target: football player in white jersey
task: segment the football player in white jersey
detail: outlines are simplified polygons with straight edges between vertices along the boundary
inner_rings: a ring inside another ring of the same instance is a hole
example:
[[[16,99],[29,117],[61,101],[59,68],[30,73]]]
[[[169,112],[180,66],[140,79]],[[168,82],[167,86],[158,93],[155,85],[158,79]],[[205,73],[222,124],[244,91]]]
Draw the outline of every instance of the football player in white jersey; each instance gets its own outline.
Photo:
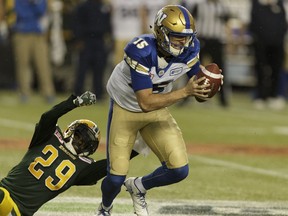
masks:
[[[115,40],[113,58],[113,62],[114,66],[120,62],[123,58],[123,49],[127,43],[134,37],[138,35],[143,34],[142,30],[142,26],[140,17],[141,5],[138,0],[110,0],[113,9],[112,16],[113,36]]]
[[[102,194],[102,202],[99,207],[97,215],[111,215],[113,200],[120,191],[123,184],[132,197],[135,215],[149,215],[145,198],[145,192],[151,188],[173,184],[180,181],[187,177],[189,169],[185,143],[180,129],[167,107],[187,97],[194,96],[206,100],[209,92],[209,84],[200,84],[205,78],[196,79],[195,75],[202,67],[198,58],[200,49],[200,44],[196,37],[196,31],[193,17],[186,8],[178,5],[168,5],[159,10],[155,18],[154,27],[154,34],[147,34],[136,37],[126,45],[124,59],[115,68],[108,81],[107,88],[111,100],[108,124],[107,154],[108,162],[108,173],[101,186]],[[128,172],[130,156],[138,131],[146,143],[161,162],[161,166],[151,173],[142,177],[129,178],[125,181]],[[183,75],[190,77],[187,85],[180,89],[172,91],[173,82]]]
[[[114,57],[113,63],[118,64],[123,58],[123,50],[126,45],[133,37],[146,33],[150,30],[149,26],[153,24],[154,18],[156,13],[165,5],[174,1],[170,0],[147,0],[143,1],[135,0],[112,0],[111,3],[113,9],[112,18],[113,31],[114,43]]]

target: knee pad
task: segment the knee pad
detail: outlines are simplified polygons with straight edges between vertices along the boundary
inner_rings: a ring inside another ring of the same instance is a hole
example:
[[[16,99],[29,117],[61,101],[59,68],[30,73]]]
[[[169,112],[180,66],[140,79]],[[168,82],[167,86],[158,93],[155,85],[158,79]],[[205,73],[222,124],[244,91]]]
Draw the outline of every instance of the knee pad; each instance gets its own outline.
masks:
[[[178,182],[184,179],[188,176],[189,172],[189,168],[188,164],[182,167],[173,169],[169,169],[170,174],[171,172],[171,178],[173,175],[173,180],[174,178],[175,182]]]
[[[111,174],[107,174],[107,181],[108,181],[110,186],[112,187],[116,187],[117,188],[122,186],[125,180],[126,176],[119,176]]]
[[[162,166],[157,169],[152,173],[142,178],[142,183],[145,189],[148,190],[152,188],[157,187],[173,184],[178,182],[184,179],[188,176],[189,170],[189,166],[187,165],[184,166],[179,168],[171,169],[167,168],[164,163]]]

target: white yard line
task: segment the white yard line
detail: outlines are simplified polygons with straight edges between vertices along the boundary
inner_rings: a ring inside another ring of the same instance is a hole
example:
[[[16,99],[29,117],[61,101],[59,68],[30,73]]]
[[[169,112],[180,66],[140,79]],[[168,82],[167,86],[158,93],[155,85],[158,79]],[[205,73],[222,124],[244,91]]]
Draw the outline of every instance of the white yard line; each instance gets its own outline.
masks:
[[[35,122],[34,124],[25,122],[23,122],[15,120],[8,119],[2,118],[0,118],[0,123],[1,127],[13,128],[20,129],[28,131],[33,131],[35,127]]]
[[[271,170],[259,168],[254,167],[245,165],[239,164],[233,162],[216,159],[212,159],[207,157],[192,155],[194,156],[191,156],[192,161],[193,159],[203,163],[208,164],[220,166],[230,168],[248,172],[264,175],[282,178],[283,179],[288,179],[288,175],[287,174],[278,172]]]
[[[277,127],[273,127],[273,132],[277,133],[275,134],[288,135],[288,127],[279,126]]]
[[[194,200],[157,200],[149,199],[148,202],[151,216],[159,216],[164,215],[169,216],[182,216],[191,215],[195,216],[199,215],[203,216],[206,215],[228,215],[230,214],[242,216],[247,215],[254,216],[263,215],[267,216],[278,215],[287,215],[288,211],[288,202],[274,202],[230,201],[222,201],[200,200],[202,201]],[[72,203],[83,207],[87,203],[87,211],[83,212],[72,212],[64,209],[56,212],[55,211],[41,210],[34,216],[62,216],[66,215],[77,216],[84,216],[93,215],[102,199],[98,198],[78,197],[67,197],[58,197],[48,203],[53,207],[53,203],[62,203],[65,208],[65,203]],[[116,199],[113,206],[117,206],[118,210],[113,212],[113,216],[133,216],[132,212],[118,213],[122,206],[132,205],[132,201],[129,199]],[[96,206],[91,208],[91,204]],[[169,208],[171,211],[169,214]],[[181,214],[181,208],[183,211]]]
[[[217,129],[215,129],[215,132],[223,134],[224,132],[225,134],[232,133],[245,134],[250,133],[265,134],[269,133],[276,134],[284,135],[288,135],[288,127],[280,126],[275,126],[270,129],[260,127],[256,128],[256,127],[251,128],[247,127],[237,128],[228,128],[220,127]],[[33,131],[35,126],[35,123],[29,123],[21,121],[14,120],[6,118],[0,118],[0,127],[6,127],[11,128],[22,129],[28,131]]]

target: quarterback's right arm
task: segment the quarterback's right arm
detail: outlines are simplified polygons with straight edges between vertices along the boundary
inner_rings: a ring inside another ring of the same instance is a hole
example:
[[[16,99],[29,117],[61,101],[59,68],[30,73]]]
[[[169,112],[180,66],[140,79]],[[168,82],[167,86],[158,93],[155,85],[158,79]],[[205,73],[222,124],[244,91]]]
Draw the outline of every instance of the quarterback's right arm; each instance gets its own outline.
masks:
[[[210,89],[205,89],[210,86],[207,84],[200,85],[199,83],[203,81],[206,77],[199,78],[201,79],[196,79],[196,76],[193,76],[188,82],[186,86],[180,89],[167,93],[159,94],[155,94],[152,92],[152,88],[147,89],[143,89],[136,92],[136,94],[139,105],[143,111],[144,112],[148,112],[166,107],[171,105],[189,96],[197,96],[203,98],[209,97],[207,93],[211,92],[210,91]]]

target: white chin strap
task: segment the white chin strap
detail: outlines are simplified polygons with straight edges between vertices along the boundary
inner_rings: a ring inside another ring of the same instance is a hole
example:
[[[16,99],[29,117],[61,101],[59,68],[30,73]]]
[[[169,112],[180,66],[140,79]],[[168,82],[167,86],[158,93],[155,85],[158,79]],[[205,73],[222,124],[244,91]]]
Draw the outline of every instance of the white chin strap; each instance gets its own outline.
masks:
[[[170,43],[169,48],[169,50],[172,55],[176,57],[177,56],[181,54],[183,52],[184,48],[184,47],[180,49],[181,50],[174,48]]]
[[[66,147],[72,154],[77,155],[77,154],[72,144],[73,138],[73,134],[72,136],[69,141],[70,142],[68,142],[64,144]]]

